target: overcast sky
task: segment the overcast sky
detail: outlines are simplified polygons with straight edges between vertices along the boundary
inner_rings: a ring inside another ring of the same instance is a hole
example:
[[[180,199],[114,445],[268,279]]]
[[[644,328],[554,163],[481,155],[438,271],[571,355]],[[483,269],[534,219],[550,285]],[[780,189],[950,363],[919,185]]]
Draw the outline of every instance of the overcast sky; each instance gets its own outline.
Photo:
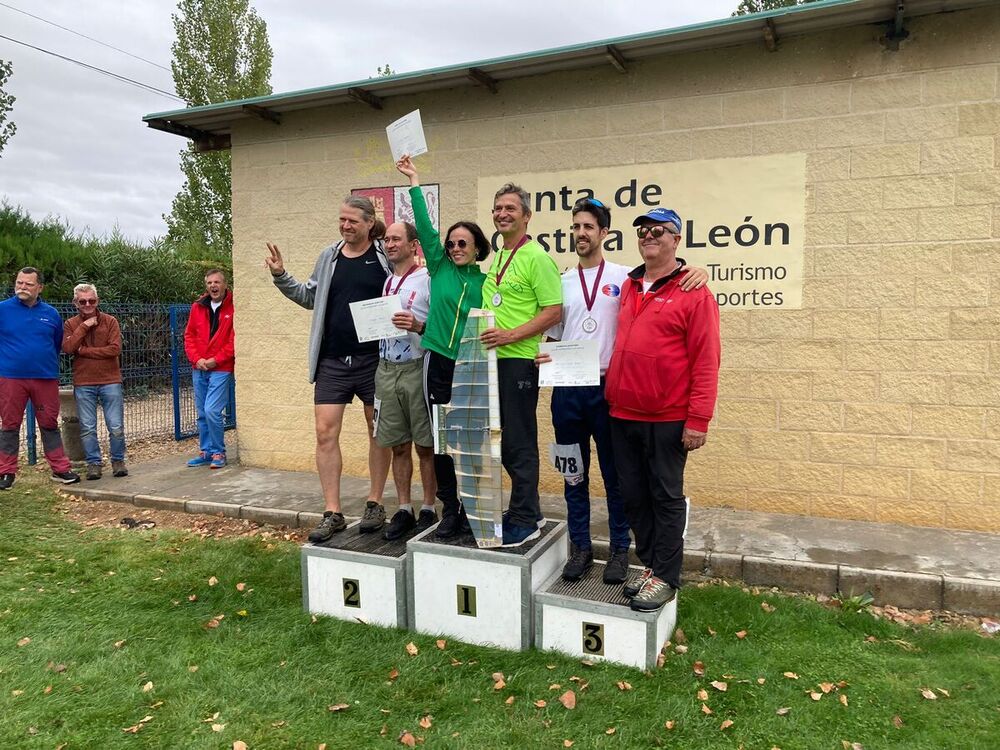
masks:
[[[11,61],[15,69],[6,89],[17,97],[12,116],[19,130],[0,155],[0,199],[19,205],[38,218],[56,214],[76,228],[102,236],[117,225],[126,236],[145,239],[165,233],[163,218],[182,182],[177,162],[183,139],[147,128],[141,121],[142,115],[183,107],[181,103],[0,38],[0,59]],[[444,0],[371,0],[363,4],[309,0],[251,0],[266,24],[273,51],[272,88],[277,93],[368,78],[386,63],[399,73],[680,26],[729,16],[739,0],[631,0],[624,2],[569,0],[501,4]],[[173,29],[170,17],[177,5],[169,0],[0,0],[0,34],[173,93],[169,67]],[[9,5],[156,63],[157,67],[17,12]]]

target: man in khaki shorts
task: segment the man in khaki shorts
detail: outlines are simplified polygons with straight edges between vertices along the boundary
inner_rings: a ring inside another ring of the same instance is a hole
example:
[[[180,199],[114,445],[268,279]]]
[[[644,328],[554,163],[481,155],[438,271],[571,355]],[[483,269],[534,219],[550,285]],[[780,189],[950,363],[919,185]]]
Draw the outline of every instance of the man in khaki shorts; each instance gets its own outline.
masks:
[[[412,224],[401,222],[387,227],[384,243],[386,253],[393,266],[393,274],[386,280],[382,296],[399,296],[401,311],[392,316],[395,326],[406,333],[405,337],[381,339],[379,361],[375,378],[375,437],[380,446],[392,448],[392,472],[400,505],[383,534],[388,541],[398,539],[414,529],[423,530],[437,522],[434,504],[436,490],[432,426],[424,397],[423,376],[425,350],[419,345],[429,310],[429,275],[426,268],[417,264],[416,253],[418,246],[416,230]],[[414,511],[411,498],[413,467],[411,446],[415,447],[419,461],[424,501],[418,515]]]

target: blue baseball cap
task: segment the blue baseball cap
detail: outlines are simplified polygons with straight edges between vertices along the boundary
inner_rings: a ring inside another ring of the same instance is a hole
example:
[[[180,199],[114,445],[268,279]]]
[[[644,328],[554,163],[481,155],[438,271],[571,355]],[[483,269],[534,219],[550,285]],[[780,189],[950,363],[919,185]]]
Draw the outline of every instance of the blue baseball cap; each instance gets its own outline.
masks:
[[[646,219],[656,222],[673,224],[679,233],[683,225],[681,219],[677,213],[671,209],[660,207],[656,207],[641,215],[633,221],[633,226],[637,227]]]

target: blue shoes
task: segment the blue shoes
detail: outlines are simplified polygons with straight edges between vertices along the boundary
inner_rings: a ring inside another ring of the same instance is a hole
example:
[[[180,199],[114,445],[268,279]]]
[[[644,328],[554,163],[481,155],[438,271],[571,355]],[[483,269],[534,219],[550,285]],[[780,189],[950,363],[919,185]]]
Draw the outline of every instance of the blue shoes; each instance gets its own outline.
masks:
[[[227,463],[226,456],[224,453],[219,453],[217,454],[212,454],[210,465],[210,469],[220,469],[225,467]]]
[[[540,530],[537,525],[534,525],[526,527],[513,524],[509,519],[505,519],[503,523],[503,542],[502,546],[517,546],[540,536]]]
[[[189,467],[197,467],[207,465],[211,463],[211,459],[206,452],[200,452],[198,456],[189,460],[186,465]]]

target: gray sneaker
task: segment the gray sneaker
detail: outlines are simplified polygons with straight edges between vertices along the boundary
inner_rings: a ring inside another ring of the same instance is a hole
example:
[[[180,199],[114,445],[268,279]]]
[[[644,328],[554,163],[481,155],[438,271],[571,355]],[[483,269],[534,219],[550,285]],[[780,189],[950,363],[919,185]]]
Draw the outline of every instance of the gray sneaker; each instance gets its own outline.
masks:
[[[309,534],[308,539],[309,543],[322,543],[327,541],[336,533],[346,528],[346,522],[343,514],[338,512],[326,511],[319,525]]]
[[[644,568],[640,574],[624,586],[623,591],[623,596],[630,598],[635,597],[640,591],[646,582],[652,575],[652,570],[649,568]]]
[[[86,468],[86,480],[100,480],[102,477],[102,468],[100,464],[88,464]]]
[[[359,527],[359,531],[363,533],[368,533],[376,531],[380,529],[385,525],[386,515],[384,507],[380,504],[374,501],[368,500]]]
[[[633,611],[656,611],[675,598],[676,590],[672,586],[661,579],[651,575],[636,596],[632,598],[630,606]]]
[[[123,477],[128,476],[128,470],[125,461],[121,461],[113,460],[112,465],[113,477]]]

